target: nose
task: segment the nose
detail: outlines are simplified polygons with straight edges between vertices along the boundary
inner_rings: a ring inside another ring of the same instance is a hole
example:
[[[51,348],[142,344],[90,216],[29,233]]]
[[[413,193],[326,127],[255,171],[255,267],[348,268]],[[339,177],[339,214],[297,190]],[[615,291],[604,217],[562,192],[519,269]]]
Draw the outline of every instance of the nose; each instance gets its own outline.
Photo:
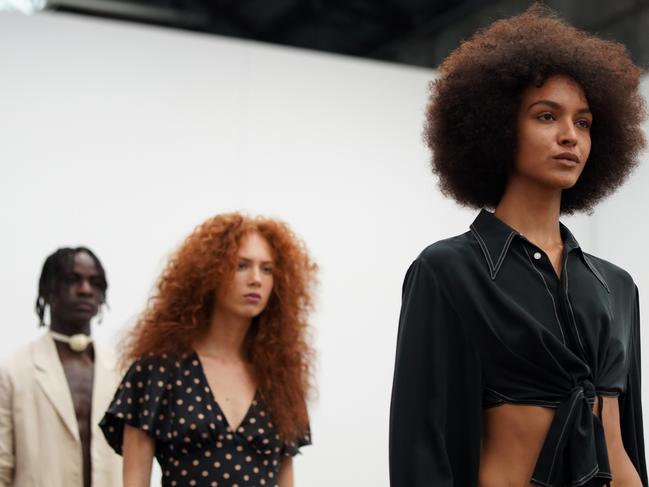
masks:
[[[78,285],[77,290],[78,294],[88,296],[92,295],[94,291],[94,289],[92,285],[88,279],[80,279],[78,283]]]
[[[257,286],[261,285],[261,271],[258,267],[254,266],[251,268],[251,272],[249,278],[249,284],[252,285]]]
[[[572,120],[562,122],[559,134],[559,141],[560,145],[565,146],[572,147],[576,145],[578,141],[576,129]]]

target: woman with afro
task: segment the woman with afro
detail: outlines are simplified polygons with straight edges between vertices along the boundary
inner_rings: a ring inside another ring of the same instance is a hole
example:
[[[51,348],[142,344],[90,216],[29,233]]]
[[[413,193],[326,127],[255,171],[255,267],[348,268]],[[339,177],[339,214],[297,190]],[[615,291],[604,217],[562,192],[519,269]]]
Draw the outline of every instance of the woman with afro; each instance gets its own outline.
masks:
[[[309,391],[312,353],[307,338],[307,316],[311,308],[316,267],[301,242],[283,222],[264,218],[252,218],[235,213],[216,216],[199,225],[171,258],[145,311],[125,341],[123,363],[130,365],[100,426],[110,445],[124,457],[124,487],[149,487],[153,456],[162,467],[162,486],[293,487],[292,458],[301,446],[311,443],[306,404]]]
[[[559,219],[561,215],[590,210],[620,185],[636,164],[644,142],[640,125],[645,115],[639,88],[641,70],[634,65],[624,47],[575,29],[544,8],[535,5],[521,15],[496,22],[463,43],[440,65],[438,78],[432,83],[424,138],[433,152],[432,168],[444,193],[464,205],[482,209],[467,233],[432,244],[411,264],[404,282],[391,410],[390,463],[392,487],[453,487],[596,486],[635,487],[648,486],[644,452],[640,385],[640,344],[637,288],[628,272],[586,252]]]

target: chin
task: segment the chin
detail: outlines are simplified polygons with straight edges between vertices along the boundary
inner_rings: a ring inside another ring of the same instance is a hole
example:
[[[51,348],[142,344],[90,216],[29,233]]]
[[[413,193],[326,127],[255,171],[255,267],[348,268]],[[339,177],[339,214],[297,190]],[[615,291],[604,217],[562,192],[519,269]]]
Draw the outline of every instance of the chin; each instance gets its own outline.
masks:
[[[542,179],[545,185],[554,189],[558,189],[563,190],[572,188],[577,182],[579,178],[579,175],[571,174],[562,174],[560,175],[553,175],[549,177]]]
[[[572,179],[569,181],[562,182],[556,186],[560,188],[560,189],[565,190],[569,189],[575,186],[576,182],[577,184],[578,179]]]
[[[242,310],[238,313],[240,317],[248,319],[252,319],[260,315],[263,311],[263,309],[245,309],[243,310]]]
[[[83,311],[79,312],[69,315],[68,321],[72,324],[79,326],[83,326],[90,322],[97,314],[96,312],[87,312]]]

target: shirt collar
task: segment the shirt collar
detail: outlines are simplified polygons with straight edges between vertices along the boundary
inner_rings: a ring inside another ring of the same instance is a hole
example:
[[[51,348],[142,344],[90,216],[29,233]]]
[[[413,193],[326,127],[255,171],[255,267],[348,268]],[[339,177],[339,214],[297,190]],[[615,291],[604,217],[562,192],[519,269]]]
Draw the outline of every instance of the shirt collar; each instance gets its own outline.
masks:
[[[484,209],[482,209],[470,227],[476,238],[481,248],[488,265],[492,280],[495,279],[508,251],[514,237],[521,235],[499,219],[492,213]]]
[[[574,236],[567,227],[560,222],[560,231],[562,238],[564,246],[565,251],[569,252],[575,249],[579,249],[581,252],[581,248],[578,242]]]
[[[517,237],[527,241],[525,237],[502,221],[489,211],[482,209],[470,227],[481,248],[489,268],[491,278],[495,279],[505,259],[513,239]],[[609,293],[609,288],[601,273],[597,269],[588,256],[584,254],[577,240],[566,226],[560,223],[560,230],[564,245],[564,251],[568,253],[578,249],[583,261]]]

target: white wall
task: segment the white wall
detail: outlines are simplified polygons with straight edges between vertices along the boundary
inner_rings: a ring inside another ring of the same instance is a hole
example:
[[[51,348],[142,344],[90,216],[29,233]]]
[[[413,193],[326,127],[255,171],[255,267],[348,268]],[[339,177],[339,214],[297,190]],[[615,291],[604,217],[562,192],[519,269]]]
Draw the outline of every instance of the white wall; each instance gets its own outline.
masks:
[[[102,325],[94,328],[99,340],[114,342],[141,309],[168,254],[195,225],[214,213],[239,209],[284,218],[305,239],[321,267],[318,311],[313,318],[319,353],[319,398],[312,408],[314,442],[296,462],[298,485],[313,487],[340,485],[388,486],[387,447],[389,400],[402,276],[411,260],[429,242],[465,231],[475,212],[460,209],[440,196],[427,167],[428,156],[420,137],[430,71],[207,36],[57,14],[41,14],[32,18],[0,13],[0,214],[3,238],[0,266],[1,355],[39,334],[33,309],[38,276],[44,257],[59,246],[85,244],[97,252],[108,271],[110,309]],[[647,194],[639,186],[649,179],[647,170],[591,219],[579,217],[568,222],[586,250],[595,248],[630,269],[649,289],[640,210],[647,207]],[[611,239],[620,234],[634,236],[628,240]]]
[[[641,299],[641,317],[644,317],[645,327],[644,342],[649,347],[649,236],[648,214],[649,210],[649,151],[644,151],[642,163],[634,172],[627,184],[596,208],[592,221],[594,253],[621,266],[631,273],[639,288]],[[642,86],[642,91],[646,100],[649,101],[649,76],[645,76]],[[649,121],[643,126],[649,140]],[[649,354],[649,348],[646,348],[645,356]]]

